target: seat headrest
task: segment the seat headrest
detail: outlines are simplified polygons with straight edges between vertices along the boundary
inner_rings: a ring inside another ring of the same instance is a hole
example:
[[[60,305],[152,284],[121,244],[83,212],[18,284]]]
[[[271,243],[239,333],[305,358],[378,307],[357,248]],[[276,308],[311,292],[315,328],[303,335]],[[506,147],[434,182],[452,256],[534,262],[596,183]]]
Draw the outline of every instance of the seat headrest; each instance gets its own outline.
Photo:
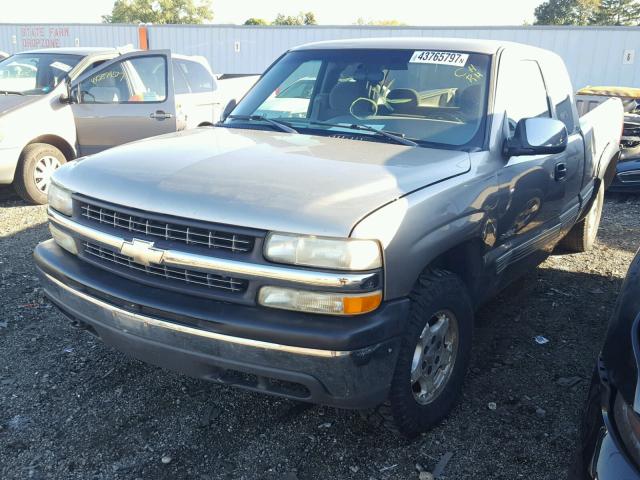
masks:
[[[355,100],[360,97],[366,97],[366,88],[359,82],[345,81],[347,82],[338,82],[332,89],[329,94],[329,105],[331,109],[347,111]]]
[[[482,89],[481,85],[472,85],[463,90],[458,93],[458,98],[457,102],[461,111],[468,116],[476,117],[481,115],[482,105],[481,106],[482,98]]]

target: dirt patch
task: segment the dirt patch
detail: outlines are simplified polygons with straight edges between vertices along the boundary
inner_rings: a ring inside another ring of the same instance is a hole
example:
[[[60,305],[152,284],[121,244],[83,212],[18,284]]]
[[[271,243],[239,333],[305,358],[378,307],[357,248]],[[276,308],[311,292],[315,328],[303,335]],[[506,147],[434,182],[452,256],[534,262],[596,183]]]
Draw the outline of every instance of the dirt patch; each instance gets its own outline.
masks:
[[[6,191],[0,191],[0,416],[0,479],[237,479],[418,479],[417,465],[431,472],[439,462],[447,479],[562,479],[575,442],[576,426],[588,382],[622,280],[640,239],[640,198],[616,197],[607,199],[598,245],[589,254],[554,256],[478,312],[473,359],[462,399],[452,414],[441,426],[411,443],[370,428],[355,414],[243,392],[178,375],[129,359],[74,328],[43,299],[30,255],[36,243],[48,237],[45,207],[28,207]],[[536,344],[535,336],[544,336],[549,343]]]

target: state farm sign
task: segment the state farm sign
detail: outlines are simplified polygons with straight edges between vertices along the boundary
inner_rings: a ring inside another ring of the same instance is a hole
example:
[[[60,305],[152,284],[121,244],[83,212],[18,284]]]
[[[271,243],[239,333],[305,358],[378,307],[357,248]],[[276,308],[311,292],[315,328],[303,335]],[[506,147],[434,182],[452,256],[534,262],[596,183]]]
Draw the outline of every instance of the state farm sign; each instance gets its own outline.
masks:
[[[20,45],[23,49],[50,48],[60,47],[71,42],[67,41],[71,36],[69,27],[61,26],[22,26],[20,29]]]

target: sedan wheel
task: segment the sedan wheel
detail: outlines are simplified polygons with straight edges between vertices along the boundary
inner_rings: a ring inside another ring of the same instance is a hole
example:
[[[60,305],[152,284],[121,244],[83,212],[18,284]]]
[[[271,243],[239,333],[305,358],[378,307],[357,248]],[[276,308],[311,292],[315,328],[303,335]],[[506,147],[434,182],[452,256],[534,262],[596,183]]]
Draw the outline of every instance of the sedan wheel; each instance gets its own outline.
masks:
[[[52,175],[61,165],[60,161],[53,156],[47,155],[38,160],[35,166],[34,179],[37,189],[46,194],[50,184]]]

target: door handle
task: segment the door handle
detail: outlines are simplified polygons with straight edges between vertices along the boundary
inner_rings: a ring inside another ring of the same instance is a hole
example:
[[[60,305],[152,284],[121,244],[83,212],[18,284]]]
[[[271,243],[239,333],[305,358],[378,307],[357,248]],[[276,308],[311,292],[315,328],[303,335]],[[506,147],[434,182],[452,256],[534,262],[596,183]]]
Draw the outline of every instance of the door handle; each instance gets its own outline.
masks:
[[[558,181],[565,179],[567,175],[567,167],[565,163],[561,162],[562,163],[557,163],[555,166],[554,174],[554,178],[557,182]]]
[[[150,114],[150,118],[160,120],[169,119],[173,117],[173,114],[169,113],[167,113],[161,110],[157,110],[157,111]]]

